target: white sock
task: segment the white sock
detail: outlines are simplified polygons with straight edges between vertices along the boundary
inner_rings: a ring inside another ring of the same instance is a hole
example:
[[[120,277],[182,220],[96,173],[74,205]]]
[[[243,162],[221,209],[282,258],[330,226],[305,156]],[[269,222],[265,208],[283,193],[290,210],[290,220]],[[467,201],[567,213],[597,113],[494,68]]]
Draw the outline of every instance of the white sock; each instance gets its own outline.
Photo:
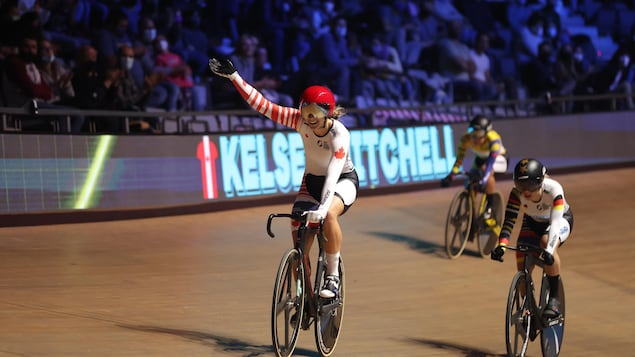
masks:
[[[326,255],[327,271],[327,275],[332,275],[340,277],[339,276],[339,270],[338,272],[339,264],[340,252],[336,252],[338,253],[332,254],[327,253]]]

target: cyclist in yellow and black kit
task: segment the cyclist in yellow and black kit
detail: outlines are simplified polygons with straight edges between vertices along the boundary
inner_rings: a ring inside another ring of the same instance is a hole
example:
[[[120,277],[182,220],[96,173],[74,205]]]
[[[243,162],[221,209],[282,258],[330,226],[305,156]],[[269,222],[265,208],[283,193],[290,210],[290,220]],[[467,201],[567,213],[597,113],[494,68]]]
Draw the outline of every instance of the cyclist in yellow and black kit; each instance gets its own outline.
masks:
[[[508,156],[500,135],[496,131],[492,129],[492,123],[485,115],[476,115],[470,122],[468,130],[460,139],[456,159],[450,174],[440,181],[442,187],[447,187],[454,178],[455,175],[459,172],[468,149],[471,149],[475,156],[470,173],[479,175],[480,179],[480,191],[485,193],[487,197],[485,215],[485,219],[492,218],[492,196],[495,191],[495,182],[494,173],[507,171]]]

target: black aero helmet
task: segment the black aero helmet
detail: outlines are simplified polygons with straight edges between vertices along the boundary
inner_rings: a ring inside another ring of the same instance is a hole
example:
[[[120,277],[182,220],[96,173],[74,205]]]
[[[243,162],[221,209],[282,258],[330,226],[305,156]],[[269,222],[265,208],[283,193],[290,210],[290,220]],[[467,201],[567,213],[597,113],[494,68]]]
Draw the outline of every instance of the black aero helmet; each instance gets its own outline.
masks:
[[[535,191],[541,188],[546,172],[545,166],[537,160],[532,158],[526,158],[519,161],[514,168],[513,177],[515,187],[522,192],[525,191]]]
[[[478,115],[474,116],[470,122],[468,132],[476,136],[483,136],[492,129],[492,122],[485,115]]]

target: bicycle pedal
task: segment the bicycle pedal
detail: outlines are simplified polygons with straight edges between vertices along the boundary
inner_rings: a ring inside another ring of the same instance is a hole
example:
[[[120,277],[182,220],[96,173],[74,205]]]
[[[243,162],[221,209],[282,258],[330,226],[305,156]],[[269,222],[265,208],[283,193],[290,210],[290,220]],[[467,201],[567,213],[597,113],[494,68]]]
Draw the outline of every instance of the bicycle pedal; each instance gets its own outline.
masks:
[[[547,319],[545,322],[546,327],[550,327],[561,324],[563,319],[563,318],[559,316],[551,319]]]

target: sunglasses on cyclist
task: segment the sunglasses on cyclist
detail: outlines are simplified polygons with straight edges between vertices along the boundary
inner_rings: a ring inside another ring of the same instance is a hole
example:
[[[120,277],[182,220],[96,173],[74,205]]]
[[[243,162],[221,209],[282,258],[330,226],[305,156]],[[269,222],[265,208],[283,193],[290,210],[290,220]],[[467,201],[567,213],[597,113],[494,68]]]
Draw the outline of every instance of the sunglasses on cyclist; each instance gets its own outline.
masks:
[[[542,187],[542,185],[529,184],[516,183],[515,186],[521,193],[527,192],[529,193],[533,193],[539,191]]]
[[[304,120],[307,120],[313,118],[319,118],[326,117],[329,111],[329,105],[327,104],[312,103],[308,102],[304,102],[300,104],[301,115]]]
[[[474,130],[473,128],[469,128],[468,131],[469,134],[472,139],[479,139],[485,137],[486,133],[486,131],[484,130]]]

